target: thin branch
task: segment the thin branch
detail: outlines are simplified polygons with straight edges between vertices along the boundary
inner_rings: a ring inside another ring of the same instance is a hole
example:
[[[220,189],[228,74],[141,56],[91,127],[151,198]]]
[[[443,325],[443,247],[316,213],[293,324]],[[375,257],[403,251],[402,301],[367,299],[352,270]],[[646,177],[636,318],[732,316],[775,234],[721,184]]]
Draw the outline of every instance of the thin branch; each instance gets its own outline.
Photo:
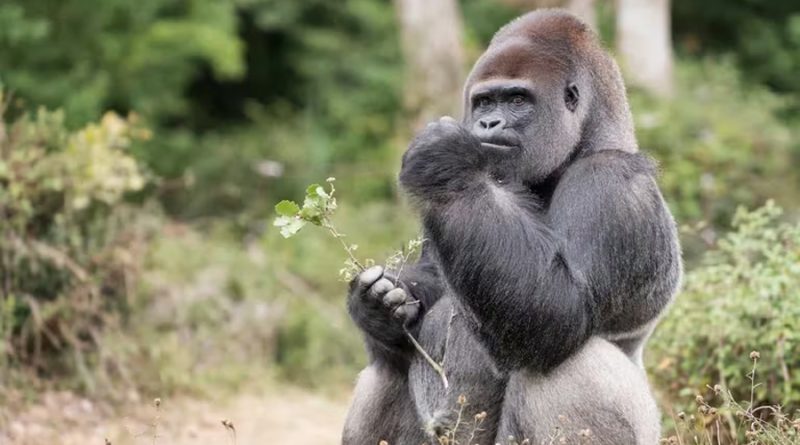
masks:
[[[406,335],[413,345],[417,350],[434,370],[439,374],[443,383],[444,388],[447,389],[449,388],[449,383],[444,370],[442,366],[433,359],[418,342],[408,330],[404,327],[404,331]]]
[[[344,249],[353,263],[363,272],[366,268],[359,262],[352,252],[351,248],[345,243],[343,239],[344,235],[339,233],[336,229],[330,222],[327,218],[324,221],[323,226],[329,230],[333,237],[340,241]]]

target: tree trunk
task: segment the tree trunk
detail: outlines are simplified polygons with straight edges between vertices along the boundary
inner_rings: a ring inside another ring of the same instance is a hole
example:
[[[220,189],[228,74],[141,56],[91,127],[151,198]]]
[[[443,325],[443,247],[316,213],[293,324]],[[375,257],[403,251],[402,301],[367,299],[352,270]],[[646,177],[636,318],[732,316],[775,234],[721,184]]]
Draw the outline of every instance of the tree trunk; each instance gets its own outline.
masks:
[[[622,68],[629,83],[643,88],[659,96],[669,96],[673,89],[673,65],[670,24],[670,0],[617,0],[616,11],[616,45]]]
[[[462,43],[462,24],[459,7],[456,0],[394,0],[400,26],[403,51],[407,68],[405,88],[405,103],[415,130],[429,121],[444,115],[455,116],[460,108],[462,97],[462,85],[465,75],[465,58]]]

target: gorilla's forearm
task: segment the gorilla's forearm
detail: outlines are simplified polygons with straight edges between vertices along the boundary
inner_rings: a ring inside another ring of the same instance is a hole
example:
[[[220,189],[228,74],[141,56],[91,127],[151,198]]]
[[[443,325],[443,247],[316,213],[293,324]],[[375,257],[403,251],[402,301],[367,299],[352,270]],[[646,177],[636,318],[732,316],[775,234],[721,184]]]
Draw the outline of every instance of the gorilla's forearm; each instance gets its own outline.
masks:
[[[524,367],[545,372],[560,364],[585,342],[593,330],[594,309],[592,300],[583,281],[576,276],[563,252],[561,242],[536,211],[533,196],[521,190],[515,191],[486,180],[472,183],[479,187],[442,205],[429,206],[424,211],[424,224],[439,255],[444,274],[464,307],[474,316],[478,336],[501,368],[510,369]]]

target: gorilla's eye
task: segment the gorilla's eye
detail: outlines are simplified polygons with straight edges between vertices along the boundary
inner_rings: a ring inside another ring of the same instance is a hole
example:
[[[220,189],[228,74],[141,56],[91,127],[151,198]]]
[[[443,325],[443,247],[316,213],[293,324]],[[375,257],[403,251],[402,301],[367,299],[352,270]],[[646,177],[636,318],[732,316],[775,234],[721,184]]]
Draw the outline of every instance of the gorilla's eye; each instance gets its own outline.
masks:
[[[511,99],[511,104],[516,106],[520,106],[526,103],[527,101],[525,97],[521,95],[514,95]]]
[[[483,96],[485,97],[480,97],[476,99],[475,104],[475,108],[487,108],[491,106],[492,102],[490,98]]]

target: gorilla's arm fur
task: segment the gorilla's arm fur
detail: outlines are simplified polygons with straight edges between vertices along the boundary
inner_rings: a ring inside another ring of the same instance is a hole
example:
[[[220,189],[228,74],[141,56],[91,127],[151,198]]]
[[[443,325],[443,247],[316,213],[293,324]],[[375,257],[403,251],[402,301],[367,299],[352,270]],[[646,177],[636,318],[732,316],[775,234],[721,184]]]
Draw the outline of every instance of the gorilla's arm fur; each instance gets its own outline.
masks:
[[[526,368],[546,372],[560,364],[577,350],[591,335],[609,330],[619,332],[633,331],[651,321],[667,304],[670,292],[653,292],[657,288],[673,287],[677,278],[672,222],[652,178],[654,172],[649,161],[640,154],[608,151],[577,158],[561,176],[549,202],[545,204],[517,179],[497,180],[492,176],[493,156],[462,127],[454,123],[424,132],[412,145],[404,159],[400,182],[421,205],[424,226],[437,253],[445,276],[461,304],[472,317],[476,333],[500,367],[506,369]]]

